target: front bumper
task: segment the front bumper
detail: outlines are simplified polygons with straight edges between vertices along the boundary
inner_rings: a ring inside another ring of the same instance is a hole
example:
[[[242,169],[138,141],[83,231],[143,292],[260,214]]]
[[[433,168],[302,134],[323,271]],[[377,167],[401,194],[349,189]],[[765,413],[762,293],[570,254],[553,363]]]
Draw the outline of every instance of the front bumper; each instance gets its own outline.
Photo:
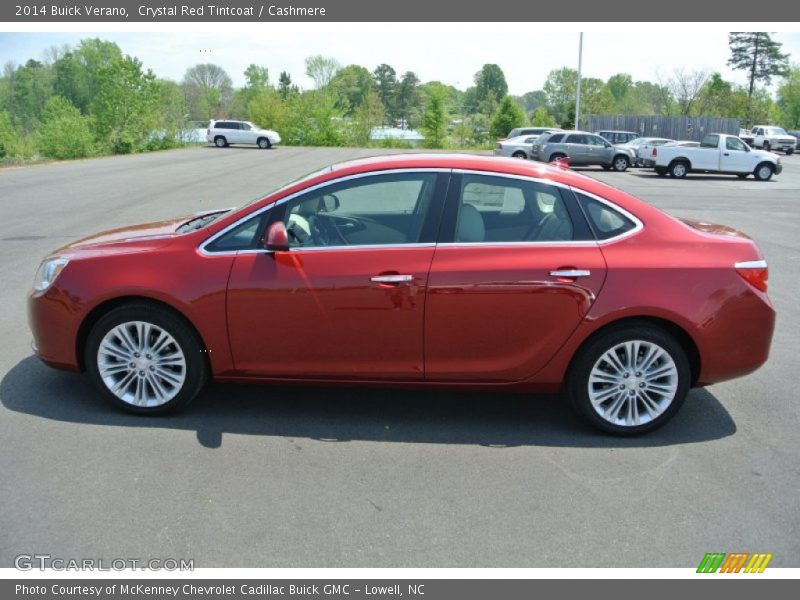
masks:
[[[81,318],[73,299],[57,288],[55,284],[44,292],[30,291],[27,298],[28,323],[33,337],[31,346],[34,354],[46,364],[55,368],[71,371],[80,371],[80,366],[77,354],[77,339]]]
[[[783,169],[783,165],[781,164],[776,164],[775,167],[775,174],[779,174],[781,173]]]

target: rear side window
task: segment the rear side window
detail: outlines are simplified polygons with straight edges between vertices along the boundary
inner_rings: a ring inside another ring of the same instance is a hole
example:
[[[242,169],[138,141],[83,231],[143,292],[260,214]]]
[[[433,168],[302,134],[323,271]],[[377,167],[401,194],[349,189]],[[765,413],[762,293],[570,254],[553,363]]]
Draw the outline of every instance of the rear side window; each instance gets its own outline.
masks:
[[[587,139],[585,135],[577,134],[573,134],[566,139],[566,143],[581,144],[588,144]]]
[[[719,145],[719,136],[711,134],[712,135],[706,135],[701,142],[700,147],[705,148],[717,148]]]
[[[595,236],[598,240],[605,240],[613,238],[635,229],[636,223],[620,212],[607,205],[584,194],[576,192],[576,196],[586,216],[592,230]]]
[[[558,143],[562,141],[564,137],[564,134],[558,133],[549,137],[546,141],[548,143]]]

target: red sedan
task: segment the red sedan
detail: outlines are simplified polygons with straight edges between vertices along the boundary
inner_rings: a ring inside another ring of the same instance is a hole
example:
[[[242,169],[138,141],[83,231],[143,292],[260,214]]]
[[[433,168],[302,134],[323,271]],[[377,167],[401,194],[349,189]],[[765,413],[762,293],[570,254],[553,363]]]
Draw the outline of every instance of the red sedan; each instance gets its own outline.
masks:
[[[676,219],[623,192],[568,170],[511,159],[439,154],[372,158],[329,167],[239,209],[101,233],[57,250],[42,263],[28,301],[35,353],[50,366],[88,373],[105,396],[117,406],[141,414],[162,413],[188,404],[208,380],[467,387],[553,393],[563,391],[583,416],[600,429],[619,434],[641,433],[662,425],[677,412],[689,389],[749,374],[767,360],[776,315],[767,296],[767,266],[759,249],[747,236],[726,227]]]

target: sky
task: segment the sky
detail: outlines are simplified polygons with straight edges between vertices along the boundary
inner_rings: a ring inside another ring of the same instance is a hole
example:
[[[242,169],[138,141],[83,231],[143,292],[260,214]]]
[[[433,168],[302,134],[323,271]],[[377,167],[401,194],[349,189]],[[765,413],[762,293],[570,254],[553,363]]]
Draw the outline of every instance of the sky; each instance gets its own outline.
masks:
[[[97,37],[116,42],[125,53],[136,56],[158,76],[180,81],[188,68],[198,63],[211,62],[224,67],[238,87],[244,83],[243,71],[250,62],[268,67],[273,84],[285,69],[302,88],[314,87],[304,73],[304,58],[317,54],[337,59],[342,65],[355,63],[373,70],[380,62],[389,64],[400,74],[408,70],[415,71],[422,81],[438,80],[463,90],[472,85],[474,75],[484,63],[496,63],[504,70],[511,95],[541,89],[549,71],[564,66],[577,67],[579,32],[527,23],[485,24],[370,23],[360,24],[291,23],[287,24],[230,24],[205,30],[105,31],[0,32],[0,63],[22,63],[31,58],[41,60],[47,47],[75,44],[85,37]],[[721,72],[726,79],[745,84],[746,73],[732,71],[725,65],[729,56],[728,35],[725,30],[692,24],[633,24],[606,27],[595,23],[583,36],[583,76],[605,79],[618,72],[630,73],[635,80],[666,80],[675,69],[708,69]],[[800,33],[778,32],[773,35],[794,63],[800,63]],[[682,35],[675,34],[673,28],[681,28]]]

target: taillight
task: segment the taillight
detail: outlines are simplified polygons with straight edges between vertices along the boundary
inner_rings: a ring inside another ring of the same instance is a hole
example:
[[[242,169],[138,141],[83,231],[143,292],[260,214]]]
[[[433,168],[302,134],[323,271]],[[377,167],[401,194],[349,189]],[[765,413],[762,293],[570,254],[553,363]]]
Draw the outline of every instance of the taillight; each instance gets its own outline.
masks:
[[[653,157],[656,157],[657,155],[657,147],[653,147],[652,154]]]
[[[739,262],[735,264],[735,268],[738,274],[750,284],[757,289],[763,292],[767,292],[768,270],[766,261],[762,260]]]
[[[210,135],[210,128],[208,128],[207,131],[207,135]]]

